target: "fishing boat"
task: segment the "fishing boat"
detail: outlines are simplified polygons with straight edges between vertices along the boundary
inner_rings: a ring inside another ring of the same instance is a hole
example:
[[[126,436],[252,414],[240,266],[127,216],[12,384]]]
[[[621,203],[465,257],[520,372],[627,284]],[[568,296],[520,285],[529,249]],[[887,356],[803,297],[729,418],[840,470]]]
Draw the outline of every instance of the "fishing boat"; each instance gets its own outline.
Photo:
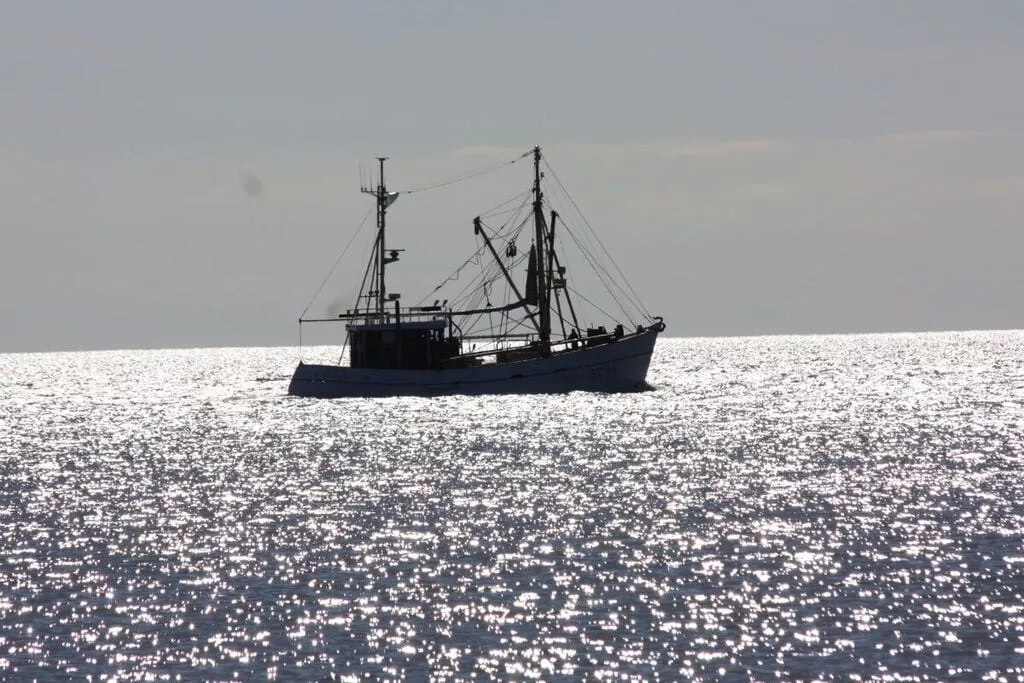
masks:
[[[290,395],[321,398],[577,392],[624,392],[650,389],[646,377],[656,338],[666,328],[662,318],[648,314],[628,283],[622,284],[597,256],[611,258],[582,215],[582,225],[566,222],[550,203],[545,190],[549,173],[555,179],[559,193],[580,213],[537,146],[508,163],[533,158],[532,184],[510,201],[471,220],[478,249],[457,270],[416,305],[402,306],[400,293],[387,290],[388,274],[405,250],[388,247],[386,229],[389,210],[401,193],[389,191],[384,178],[385,157],[378,158],[379,170],[375,187],[372,180],[361,189],[376,200],[376,233],[354,307],[327,318],[300,317],[300,326],[307,323],[344,322],[345,340],[338,364],[298,363],[288,389]],[[574,287],[561,245],[572,240],[580,248],[598,279],[620,304],[621,314],[600,323],[580,324],[579,301],[592,301]],[[461,284],[463,289],[450,299],[440,299],[445,284]],[[460,277],[471,264],[481,268],[476,278]],[[588,229],[599,247],[579,236]],[[520,249],[517,241],[529,239],[529,249]],[[504,296],[495,303],[499,289]]]

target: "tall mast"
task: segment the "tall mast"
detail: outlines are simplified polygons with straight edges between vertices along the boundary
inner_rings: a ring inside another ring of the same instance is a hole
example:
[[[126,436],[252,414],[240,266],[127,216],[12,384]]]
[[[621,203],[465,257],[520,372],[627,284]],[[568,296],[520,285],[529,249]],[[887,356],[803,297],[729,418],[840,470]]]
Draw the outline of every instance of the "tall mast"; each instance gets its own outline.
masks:
[[[545,272],[547,263],[545,256],[545,228],[542,202],[543,198],[540,181],[541,177],[540,167],[541,153],[540,147],[536,146],[533,151],[534,161],[535,180],[533,189],[534,195],[535,242],[537,253],[537,287],[540,318],[539,332],[540,340],[546,346],[550,341],[550,299],[546,285],[547,276]]]
[[[377,232],[376,247],[374,256],[376,260],[375,268],[376,290],[370,294],[375,296],[375,307],[377,315],[382,318],[385,312],[386,293],[385,282],[385,265],[397,260],[397,254],[391,258],[385,257],[385,231],[387,207],[390,203],[384,177],[384,162],[389,158],[385,157],[378,157],[379,167],[379,181],[375,190],[368,187],[361,188],[363,192],[375,196],[377,209]]]
[[[379,182],[377,190],[377,201],[379,244],[378,254],[379,262],[379,285],[377,293],[377,314],[383,317],[386,297],[385,288],[385,229],[387,205],[386,200],[386,189],[384,177],[384,163],[387,157],[378,157],[380,171]]]

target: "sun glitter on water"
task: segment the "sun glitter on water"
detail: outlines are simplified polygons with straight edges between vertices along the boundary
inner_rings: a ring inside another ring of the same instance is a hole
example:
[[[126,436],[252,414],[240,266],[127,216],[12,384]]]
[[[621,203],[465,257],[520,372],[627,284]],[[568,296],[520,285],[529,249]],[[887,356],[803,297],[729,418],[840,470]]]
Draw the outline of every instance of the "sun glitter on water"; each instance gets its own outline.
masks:
[[[1024,334],[999,333],[660,341],[649,377],[658,389],[640,394],[320,401],[284,397],[286,378],[294,349],[255,349],[2,355],[1,462],[0,677],[14,680],[55,677],[316,680],[408,679],[677,680],[681,678],[927,680],[1020,678],[1024,673],[1023,503]]]

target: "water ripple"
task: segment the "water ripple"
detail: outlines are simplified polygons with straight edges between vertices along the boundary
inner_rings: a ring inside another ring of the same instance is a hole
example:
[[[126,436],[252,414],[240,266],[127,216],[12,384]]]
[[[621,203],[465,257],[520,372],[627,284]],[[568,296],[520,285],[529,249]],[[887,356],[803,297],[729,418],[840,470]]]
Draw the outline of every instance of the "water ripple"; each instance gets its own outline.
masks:
[[[669,680],[681,679],[1021,680],[1024,675],[1024,487],[1020,479],[1024,441],[1024,334],[1004,333],[674,340],[659,344],[650,377],[659,390],[635,395],[314,401],[284,397],[285,382],[254,379],[286,376],[294,354],[286,349],[0,355],[0,516],[0,677],[125,679],[416,679]]]

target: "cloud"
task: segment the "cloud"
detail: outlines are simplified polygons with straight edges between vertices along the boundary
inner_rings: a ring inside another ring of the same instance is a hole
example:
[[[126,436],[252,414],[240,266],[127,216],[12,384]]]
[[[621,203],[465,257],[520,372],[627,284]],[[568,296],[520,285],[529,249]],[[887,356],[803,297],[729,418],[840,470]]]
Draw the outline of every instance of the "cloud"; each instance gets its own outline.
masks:
[[[971,197],[980,200],[990,200],[1019,202],[1024,195],[1024,176],[1011,176],[986,180],[975,184],[971,191]]]
[[[984,140],[1000,135],[995,131],[989,131],[969,129],[939,129],[935,130],[907,131],[892,132],[861,139],[851,138],[844,138],[838,142],[851,143],[866,142],[883,146],[889,148],[906,148],[931,146]]]
[[[688,156],[715,156],[728,155],[757,154],[775,152],[785,149],[787,145],[781,141],[772,139],[729,139],[723,140],[663,146],[661,150],[662,154],[669,157]]]

